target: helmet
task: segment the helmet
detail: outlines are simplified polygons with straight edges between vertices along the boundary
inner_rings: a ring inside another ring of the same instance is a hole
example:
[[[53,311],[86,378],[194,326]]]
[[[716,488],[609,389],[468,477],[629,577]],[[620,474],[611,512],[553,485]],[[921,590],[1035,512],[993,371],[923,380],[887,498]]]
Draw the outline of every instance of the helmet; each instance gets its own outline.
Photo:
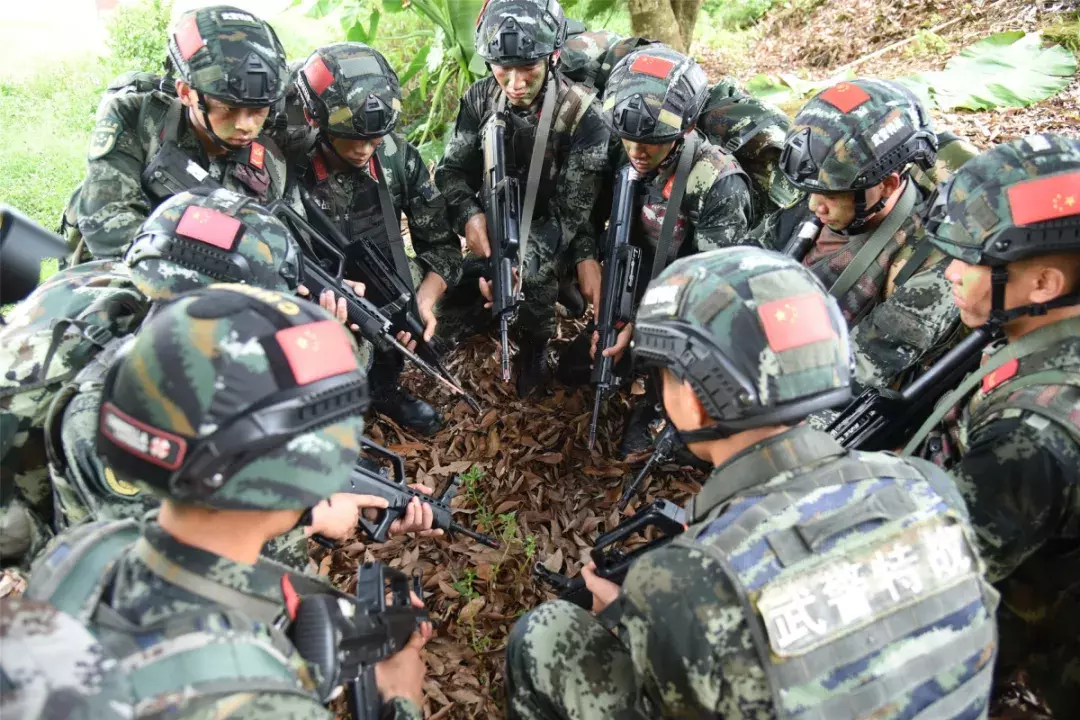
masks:
[[[398,77],[381,53],[364,44],[352,42],[341,42],[318,48],[308,59],[297,78],[297,85],[307,111],[319,124],[321,130],[334,136],[355,139],[382,137],[394,129],[401,112],[401,95]]]
[[[1080,292],[1060,297],[1044,305],[1004,310],[1004,286],[1007,281],[1006,264],[1031,257],[1064,252],[1080,252],[1080,140],[1042,133],[1000,145],[967,161],[943,188],[930,212],[927,231],[933,244],[945,254],[971,264],[988,265],[994,267],[991,321],[1004,322],[1024,314],[1040,314],[1047,309],[1080,303]]]
[[[912,161],[927,170],[934,166],[938,145],[929,114],[913,92],[897,82],[877,79],[860,79],[839,83],[819,93],[800,110],[786,139],[781,158],[781,168],[791,183],[806,192],[822,194],[855,192],[856,218],[849,230],[856,230],[862,227],[868,217],[881,210],[888,198],[883,198],[871,208],[865,206],[865,190],[875,186],[893,172],[902,172]]]
[[[288,295],[246,285],[214,285],[177,298],[145,324],[130,347],[111,366],[104,381],[99,419],[98,450],[119,480],[141,484],[172,499],[222,509],[305,509],[350,486],[349,475],[359,455],[364,412],[368,405],[367,381],[357,362],[355,344],[342,324],[314,303],[300,302]]]
[[[301,257],[296,241],[282,223],[250,199],[224,189],[197,189],[172,196],[158,207],[144,223],[125,257],[136,285],[143,294],[153,300],[168,299],[185,292],[217,282],[239,282],[270,290],[295,291],[299,281]]]
[[[781,254],[754,247],[740,246],[702,253],[676,261],[648,285],[634,322],[634,357],[648,365],[666,368],[690,385],[715,424],[697,431],[679,433],[687,443],[726,437],[752,428],[797,422],[816,411],[849,402],[853,361],[846,323],[838,305],[812,273],[796,261]]]
[[[567,23],[561,6],[557,0],[488,0],[478,17],[474,39],[475,50],[487,63],[505,66],[527,65],[554,54],[564,45],[567,35]]]
[[[603,105],[605,112],[609,115],[613,131],[622,138],[653,144],[665,143],[682,137],[695,123],[708,97],[709,89],[705,73],[696,61],[663,44],[655,44],[631,52],[616,65],[607,81]]]
[[[234,107],[268,107],[284,95],[289,80],[284,50],[272,28],[264,21],[237,7],[218,5],[192,10],[182,14],[172,30],[168,45],[169,58],[179,76],[199,93],[200,103],[205,113],[205,95]]]

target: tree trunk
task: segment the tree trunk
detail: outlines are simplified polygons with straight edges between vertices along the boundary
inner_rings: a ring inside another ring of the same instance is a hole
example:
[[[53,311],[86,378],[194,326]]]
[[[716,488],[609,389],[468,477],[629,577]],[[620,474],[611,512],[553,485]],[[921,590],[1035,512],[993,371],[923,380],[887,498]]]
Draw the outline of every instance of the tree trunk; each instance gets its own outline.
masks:
[[[682,52],[686,51],[679,24],[675,16],[672,4],[673,0],[629,0],[629,8],[631,16],[631,31],[634,36],[644,37],[662,42]]]
[[[684,45],[681,49],[684,53],[688,53],[692,45],[694,32],[702,0],[671,0],[674,15],[677,22]]]

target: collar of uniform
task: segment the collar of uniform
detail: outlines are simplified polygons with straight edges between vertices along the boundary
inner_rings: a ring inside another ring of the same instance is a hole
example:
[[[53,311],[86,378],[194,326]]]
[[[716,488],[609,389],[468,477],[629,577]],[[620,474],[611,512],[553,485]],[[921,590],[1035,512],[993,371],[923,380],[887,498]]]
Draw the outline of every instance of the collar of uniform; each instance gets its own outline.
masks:
[[[714,508],[747,489],[763,485],[776,476],[789,471],[816,464],[825,459],[844,454],[845,450],[830,434],[803,424],[766,439],[742,451],[715,469],[710,475],[700,493],[694,498],[692,515],[695,521],[700,520]]]
[[[254,565],[239,563],[210,552],[183,543],[170,535],[157,523],[148,523],[143,530],[143,536],[154,550],[170,562],[189,572],[196,574],[235,591],[279,604],[283,604],[281,586],[282,568],[261,560]]]

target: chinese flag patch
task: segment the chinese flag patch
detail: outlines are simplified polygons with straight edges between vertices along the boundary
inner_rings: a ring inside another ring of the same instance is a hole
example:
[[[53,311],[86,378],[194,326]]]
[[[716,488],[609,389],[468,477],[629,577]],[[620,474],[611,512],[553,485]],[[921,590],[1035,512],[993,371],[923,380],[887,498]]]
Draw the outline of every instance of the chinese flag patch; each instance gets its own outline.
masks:
[[[630,68],[631,71],[648,75],[660,79],[666,78],[674,66],[674,61],[654,56],[642,55],[635,59]]]
[[[1017,374],[1019,366],[1019,359],[1013,358],[983,378],[981,387],[983,392],[987,393],[997,387]]]
[[[287,612],[290,619],[295,620],[301,600],[291,581],[290,577],[284,573],[281,578],[281,589]]]
[[[1080,215],[1080,172],[1073,172],[1022,182],[1007,188],[1006,193],[1013,221],[1017,225],[1024,225],[1076,215]]]
[[[297,385],[305,385],[329,377],[354,371],[358,368],[355,355],[344,326],[333,319],[279,330],[275,337],[284,354]]]
[[[226,251],[233,251],[243,231],[243,224],[237,219],[215,210],[196,206],[189,206],[185,211],[176,229],[177,234],[186,238],[208,244]]]
[[[182,58],[187,61],[200,49],[206,44],[199,31],[195,16],[191,15],[183,19],[178,25],[174,37]]]
[[[264,168],[265,146],[257,142],[252,142],[250,146],[249,163],[252,166],[260,170]]]
[[[818,98],[832,105],[842,112],[846,113],[855,109],[871,99],[870,95],[858,86],[845,82],[841,82],[821,93]]]
[[[303,72],[308,83],[313,92],[317,95],[321,95],[334,81],[334,77],[320,56],[316,56],[304,67]]]
[[[817,294],[809,294],[800,296],[775,300],[759,305],[757,310],[765,332],[769,346],[775,352],[781,352],[835,337],[835,332],[823,298]]]
[[[312,157],[312,167],[317,181],[322,182],[328,179],[328,175],[327,168],[321,156],[317,154]]]

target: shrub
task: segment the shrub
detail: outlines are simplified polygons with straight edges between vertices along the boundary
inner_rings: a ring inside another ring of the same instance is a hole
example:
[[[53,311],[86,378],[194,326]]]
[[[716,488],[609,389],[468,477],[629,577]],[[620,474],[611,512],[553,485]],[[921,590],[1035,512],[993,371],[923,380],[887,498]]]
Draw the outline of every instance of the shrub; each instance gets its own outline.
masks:
[[[139,0],[118,5],[108,25],[108,45],[111,51],[113,63],[118,72],[131,70],[161,72],[165,59],[172,4],[171,0]]]

